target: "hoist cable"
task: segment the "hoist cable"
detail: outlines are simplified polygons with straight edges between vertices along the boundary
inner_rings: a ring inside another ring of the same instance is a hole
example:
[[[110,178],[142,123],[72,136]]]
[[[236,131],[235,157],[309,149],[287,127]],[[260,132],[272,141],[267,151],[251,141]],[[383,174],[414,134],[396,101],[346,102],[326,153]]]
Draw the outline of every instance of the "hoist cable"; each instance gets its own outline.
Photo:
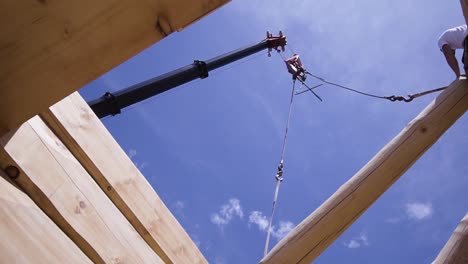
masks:
[[[289,107],[287,122],[285,130],[285,134],[284,136],[282,149],[281,158],[281,163],[283,162],[286,146],[288,133],[291,116],[293,102],[295,87],[295,80],[293,80],[293,86],[291,92]]]
[[[284,158],[287,141],[289,127],[291,116],[293,101],[295,90],[295,80],[293,80],[293,84],[290,99],[288,115],[283,142],[280,160],[277,173],[275,177],[276,181],[276,186],[273,201],[271,216],[269,220],[269,223],[267,231],[267,235],[264,252],[264,256],[266,256],[268,252],[269,247],[270,235],[271,237],[273,218],[275,213],[278,196],[280,185],[283,179],[283,172]]]
[[[324,83],[344,89],[363,95],[376,98],[389,100],[393,102],[395,101],[399,101],[410,102],[414,99],[419,97],[446,89],[448,87],[443,87],[430,90],[418,93],[408,95],[407,98],[406,98],[402,96],[394,96],[396,95],[388,96],[381,96],[367,93],[348,87],[335,83],[328,81],[321,77],[315,75],[307,71],[305,71],[306,74],[311,76],[323,82]],[[311,90],[317,87],[313,87],[307,90],[313,91]]]
[[[342,85],[331,82],[328,81],[321,77],[315,75],[307,71],[306,70],[306,74],[307,74],[323,82],[324,83],[334,86],[351,91],[359,94],[371,97],[383,99],[388,99],[388,96],[380,96],[367,93],[359,91],[355,89],[350,88]]]

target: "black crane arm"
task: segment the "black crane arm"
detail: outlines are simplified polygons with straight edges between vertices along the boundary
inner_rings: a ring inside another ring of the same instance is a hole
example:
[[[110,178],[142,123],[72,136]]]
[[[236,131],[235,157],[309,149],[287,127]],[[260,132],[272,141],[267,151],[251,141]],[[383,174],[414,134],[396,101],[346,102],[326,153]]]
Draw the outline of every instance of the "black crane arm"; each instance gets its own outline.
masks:
[[[196,60],[191,64],[143,82],[134,85],[114,93],[108,92],[99,98],[89,102],[88,103],[99,119],[109,115],[115,115],[120,113],[122,109],[129,106],[176,87],[196,79],[201,78],[202,79],[208,77],[208,73],[213,70],[256,53],[262,50],[268,49],[268,55],[272,50],[283,51],[286,44],[286,37],[280,32],[279,36],[274,36],[267,32],[267,38],[259,43],[233,51],[206,61],[200,61]]]

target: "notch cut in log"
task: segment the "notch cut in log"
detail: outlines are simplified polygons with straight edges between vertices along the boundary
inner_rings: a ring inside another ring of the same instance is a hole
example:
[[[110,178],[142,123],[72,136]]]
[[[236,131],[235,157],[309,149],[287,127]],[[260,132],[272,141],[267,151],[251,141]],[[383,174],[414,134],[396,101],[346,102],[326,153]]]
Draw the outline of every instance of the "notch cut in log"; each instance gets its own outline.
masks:
[[[382,149],[359,171],[347,182],[340,187],[333,195],[294,229],[274,247],[260,263],[284,264],[305,263],[310,263],[324,251],[329,246],[355,221],[397,180],[418,160],[420,156],[434,144],[466,111],[468,107],[468,80],[456,80],[413,120],[392,140]]]

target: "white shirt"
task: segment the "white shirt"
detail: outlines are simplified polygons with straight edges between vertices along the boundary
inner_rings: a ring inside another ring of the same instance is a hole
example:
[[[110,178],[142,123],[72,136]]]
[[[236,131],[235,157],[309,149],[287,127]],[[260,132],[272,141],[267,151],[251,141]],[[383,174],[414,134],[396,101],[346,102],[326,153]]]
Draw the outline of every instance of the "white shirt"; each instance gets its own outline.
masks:
[[[442,34],[439,38],[438,45],[441,50],[444,45],[449,45],[450,48],[454,50],[457,49],[463,49],[464,47],[463,42],[464,44],[464,40],[467,35],[467,26],[466,24],[453,28],[449,29],[442,33]]]

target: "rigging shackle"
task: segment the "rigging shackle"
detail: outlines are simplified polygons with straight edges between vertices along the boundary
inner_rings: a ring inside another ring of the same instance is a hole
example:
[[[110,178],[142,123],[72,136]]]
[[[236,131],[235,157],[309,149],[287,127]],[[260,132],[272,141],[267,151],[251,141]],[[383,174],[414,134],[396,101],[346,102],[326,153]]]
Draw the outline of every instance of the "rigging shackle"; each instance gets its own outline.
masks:
[[[411,95],[408,95],[408,98],[406,98],[402,96],[397,96],[394,95],[385,97],[387,99],[393,102],[398,101],[410,102],[415,98]]]
[[[278,168],[277,173],[275,177],[277,181],[283,181],[283,160],[281,160],[280,165],[279,163],[277,170]]]

